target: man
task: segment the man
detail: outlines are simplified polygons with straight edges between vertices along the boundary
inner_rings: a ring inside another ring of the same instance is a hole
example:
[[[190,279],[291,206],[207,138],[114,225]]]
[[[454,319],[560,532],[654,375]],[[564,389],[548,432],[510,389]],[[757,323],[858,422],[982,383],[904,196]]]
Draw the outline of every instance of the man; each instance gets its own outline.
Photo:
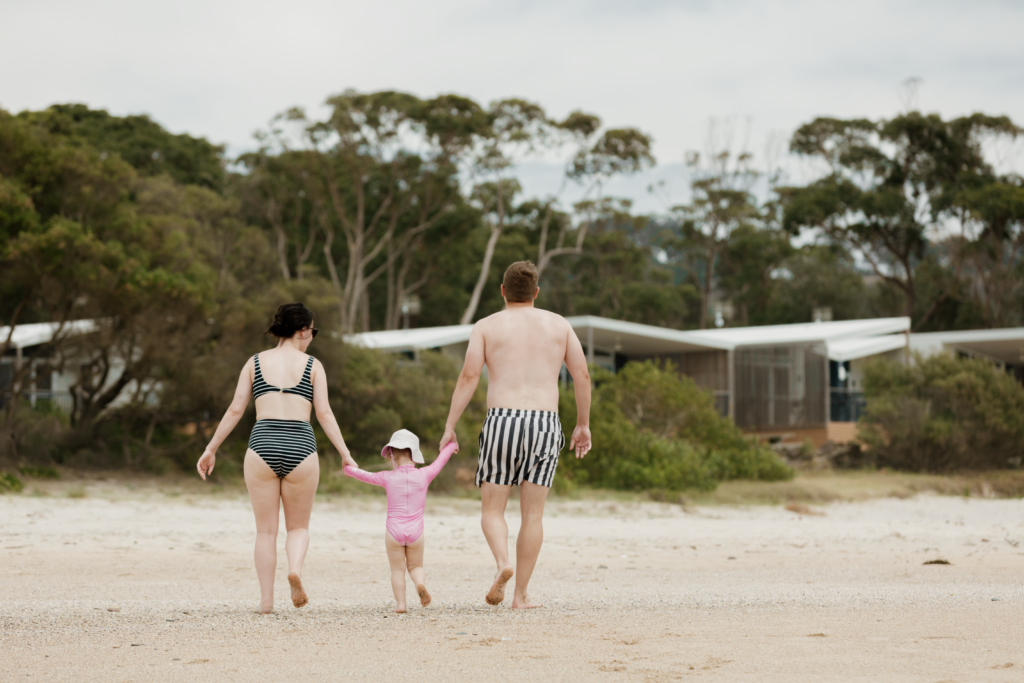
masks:
[[[487,604],[496,605],[504,601],[505,585],[516,575],[512,608],[534,608],[543,606],[530,600],[527,591],[543,540],[542,515],[564,440],[557,413],[559,400],[558,379],[563,362],[573,377],[578,419],[569,445],[580,459],[592,448],[589,421],[591,387],[585,354],[568,321],[556,314],[533,307],[539,293],[537,268],[527,260],[511,264],[505,272],[501,290],[507,309],[475,323],[464,362],[452,399],[450,412],[440,447],[456,440],[455,427],[476,389],[484,364],[488,369],[487,414],[479,437],[480,451],[475,483],[481,488],[483,532],[496,561],[497,570],[494,582],[486,597]],[[521,528],[516,546],[517,563],[514,571],[508,556],[508,530],[504,515],[512,485],[520,485]]]

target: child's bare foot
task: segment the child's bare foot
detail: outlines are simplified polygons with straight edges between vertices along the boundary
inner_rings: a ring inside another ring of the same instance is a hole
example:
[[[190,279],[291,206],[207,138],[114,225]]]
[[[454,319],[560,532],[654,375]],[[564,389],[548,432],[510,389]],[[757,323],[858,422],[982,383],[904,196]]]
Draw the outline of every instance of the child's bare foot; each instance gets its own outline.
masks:
[[[287,577],[291,588],[291,596],[293,604],[296,608],[300,608],[304,606],[308,603],[308,598],[303,588],[300,577],[297,572],[290,572]]]
[[[431,602],[431,597],[424,584],[420,584],[415,587],[419,596],[422,608],[428,606]]]
[[[496,576],[493,584],[485,599],[488,605],[499,605],[504,599],[505,587],[508,581],[512,578],[514,571],[512,567],[508,566],[499,572]]]
[[[542,603],[534,602],[525,596],[521,598],[518,596],[514,596],[512,604],[512,608],[517,609],[531,609],[544,607]]]

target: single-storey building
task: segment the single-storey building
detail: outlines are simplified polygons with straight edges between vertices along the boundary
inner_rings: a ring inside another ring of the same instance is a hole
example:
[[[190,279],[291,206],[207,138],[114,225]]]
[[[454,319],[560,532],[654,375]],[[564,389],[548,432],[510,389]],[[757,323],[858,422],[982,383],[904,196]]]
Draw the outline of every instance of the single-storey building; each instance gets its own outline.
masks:
[[[819,445],[828,439],[847,440],[854,435],[854,423],[863,404],[859,390],[861,367],[868,358],[882,355],[899,356],[906,353],[910,322],[906,317],[691,331],[682,331],[591,316],[568,317],[591,363],[615,371],[630,361],[670,360],[676,369],[713,394],[721,414],[730,415],[741,428],[766,437],[801,441],[806,438]],[[471,325],[364,333],[346,337],[347,342],[413,356],[424,349],[436,349],[462,359],[473,326]]]

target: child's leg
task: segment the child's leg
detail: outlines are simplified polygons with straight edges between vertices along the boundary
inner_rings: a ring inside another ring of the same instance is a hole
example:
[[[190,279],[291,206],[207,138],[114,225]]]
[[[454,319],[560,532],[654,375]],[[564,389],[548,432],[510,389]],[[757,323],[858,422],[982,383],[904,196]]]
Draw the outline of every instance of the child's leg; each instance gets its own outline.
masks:
[[[400,613],[406,612],[406,601],[405,597],[406,585],[405,573],[407,568],[406,557],[406,548],[397,542],[387,531],[384,538],[391,571],[391,582],[396,602],[395,612]]]
[[[419,539],[415,542],[406,547],[406,554],[408,571],[416,587],[422,606],[426,606],[431,603],[431,598],[425,587],[425,571],[423,566],[425,543],[425,536],[421,535]]]

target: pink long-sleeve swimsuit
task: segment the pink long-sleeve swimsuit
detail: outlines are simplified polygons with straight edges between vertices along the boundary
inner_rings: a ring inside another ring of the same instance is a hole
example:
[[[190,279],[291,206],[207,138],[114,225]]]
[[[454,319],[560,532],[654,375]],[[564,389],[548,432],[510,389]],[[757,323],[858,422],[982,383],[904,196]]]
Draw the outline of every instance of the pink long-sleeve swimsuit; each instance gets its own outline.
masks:
[[[412,464],[402,466],[396,469],[372,473],[350,466],[344,468],[346,473],[363,482],[383,487],[386,491],[388,506],[386,527],[388,532],[400,545],[408,545],[414,543],[422,536],[424,528],[423,518],[427,491],[430,483],[442,469],[454,452],[455,444],[450,443],[443,448],[437,458],[429,466],[417,468]]]

